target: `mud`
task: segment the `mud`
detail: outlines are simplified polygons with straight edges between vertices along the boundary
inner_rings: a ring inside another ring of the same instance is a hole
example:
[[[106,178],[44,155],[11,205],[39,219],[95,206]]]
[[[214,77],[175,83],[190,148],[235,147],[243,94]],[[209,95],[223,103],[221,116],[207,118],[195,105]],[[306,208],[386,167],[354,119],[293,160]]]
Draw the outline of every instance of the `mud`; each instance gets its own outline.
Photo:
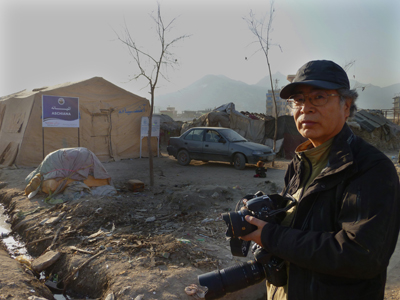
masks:
[[[206,272],[231,266],[237,262],[252,260],[251,256],[244,258],[233,257],[225,237],[226,227],[219,214],[234,209],[238,200],[245,195],[261,190],[267,193],[279,192],[283,184],[283,177],[288,161],[279,159],[273,167],[268,165],[267,178],[254,178],[255,166],[250,165],[240,172],[227,163],[193,162],[188,166],[180,166],[176,160],[164,154],[154,159],[155,187],[149,188],[148,159],[144,158],[103,164],[112,178],[118,194],[112,197],[94,197],[88,196],[62,204],[51,205],[44,202],[45,195],[39,194],[30,200],[22,193],[25,186],[24,179],[34,168],[20,169],[0,169],[0,201],[5,207],[14,234],[20,236],[31,256],[36,258],[50,249],[61,253],[60,259],[45,270],[45,278],[41,279],[28,265],[18,263],[1,250],[0,299],[25,299],[33,295],[54,299],[49,289],[43,283],[47,280],[53,280],[56,287],[74,299],[111,299],[111,294],[116,299],[197,299],[198,295],[188,296],[184,289],[191,284],[197,284],[197,276]],[[223,299],[264,299],[265,283],[261,283],[227,296]],[[388,277],[387,299],[400,299],[399,277],[400,271],[399,263],[396,261]],[[145,182],[145,191],[133,192],[126,187],[129,179],[137,179]],[[53,223],[45,222],[52,218],[59,219]]]

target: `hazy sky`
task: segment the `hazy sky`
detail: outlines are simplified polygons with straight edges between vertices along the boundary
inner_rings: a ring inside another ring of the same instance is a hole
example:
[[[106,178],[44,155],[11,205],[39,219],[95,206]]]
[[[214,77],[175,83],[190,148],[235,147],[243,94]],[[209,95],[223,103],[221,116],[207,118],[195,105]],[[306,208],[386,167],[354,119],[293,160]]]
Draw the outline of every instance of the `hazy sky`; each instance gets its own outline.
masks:
[[[0,97],[22,90],[82,80],[98,76],[136,94],[149,98],[145,82],[129,81],[138,71],[126,48],[116,37],[116,33],[122,34],[125,21],[133,38],[146,51],[154,51],[158,45],[153,22],[149,16],[157,7],[157,2],[150,0],[51,0],[0,0]],[[351,61],[355,60],[353,67],[349,69],[348,76],[362,83],[369,83],[383,87],[400,82],[400,0],[275,0],[275,11],[273,23],[272,41],[282,47],[272,47],[269,55],[273,74],[278,71],[285,75],[295,73],[300,66],[310,60],[319,59],[333,60],[343,66]],[[260,19],[269,11],[269,0],[160,0],[161,12],[166,23],[176,17],[174,27],[167,37],[171,39],[186,34],[192,36],[180,42],[172,50],[179,62],[179,67],[167,73],[170,82],[162,81],[157,91],[159,95],[179,90],[208,74],[222,75],[253,85],[268,74],[265,57],[252,42],[254,38],[243,19],[252,9]]]

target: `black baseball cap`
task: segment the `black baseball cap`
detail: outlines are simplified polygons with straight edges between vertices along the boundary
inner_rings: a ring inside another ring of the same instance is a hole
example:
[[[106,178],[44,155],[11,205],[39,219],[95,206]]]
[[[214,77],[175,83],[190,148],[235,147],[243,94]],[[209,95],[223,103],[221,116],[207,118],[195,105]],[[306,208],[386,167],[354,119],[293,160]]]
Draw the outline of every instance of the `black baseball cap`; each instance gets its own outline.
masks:
[[[344,69],[337,64],[331,61],[325,60],[314,60],[316,61],[311,61],[302,66],[297,72],[295,77],[291,83],[287,85],[281,90],[280,95],[281,99],[287,99],[293,94],[293,90],[296,86],[301,85],[309,85],[320,88],[325,89],[334,89],[345,88],[350,89],[350,85],[348,77]]]

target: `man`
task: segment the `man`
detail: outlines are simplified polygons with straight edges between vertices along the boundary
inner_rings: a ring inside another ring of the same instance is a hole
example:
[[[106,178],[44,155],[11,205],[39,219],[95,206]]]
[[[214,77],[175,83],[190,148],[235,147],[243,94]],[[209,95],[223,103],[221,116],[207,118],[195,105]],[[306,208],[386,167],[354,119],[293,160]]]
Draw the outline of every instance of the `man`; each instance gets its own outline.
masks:
[[[291,194],[297,201],[297,206],[279,225],[268,223],[250,216],[245,216],[248,222],[257,226],[257,230],[243,237],[244,240],[252,240],[274,255],[285,260],[288,273],[288,281],[285,287],[275,287],[267,283],[267,299],[311,299],[320,300],[333,299],[337,300],[350,299],[383,299],[388,262],[395,248],[399,232],[400,208],[399,179],[391,160],[378,150],[353,134],[345,121],[356,111],[355,101],[358,96],[356,90],[351,90],[346,72],[334,62],[322,60],[309,62],[300,68],[293,81],[282,89],[280,94],[281,98],[288,100],[293,109],[294,118],[298,131],[308,140],[296,148],[296,155],[288,167],[285,177],[285,188],[282,194]]]

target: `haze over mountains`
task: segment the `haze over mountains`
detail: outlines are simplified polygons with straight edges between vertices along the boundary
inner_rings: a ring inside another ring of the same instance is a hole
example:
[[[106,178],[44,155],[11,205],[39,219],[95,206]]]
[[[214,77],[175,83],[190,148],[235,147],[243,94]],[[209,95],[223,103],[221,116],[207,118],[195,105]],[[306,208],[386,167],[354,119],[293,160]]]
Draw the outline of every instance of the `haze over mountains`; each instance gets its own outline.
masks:
[[[271,88],[269,76],[263,78],[255,84],[250,85],[243,82],[234,80],[222,75],[207,75],[185,88],[175,92],[162,95],[156,95],[155,100],[155,105],[157,109],[166,109],[168,106],[173,107],[179,112],[186,110],[198,110],[213,109],[221,105],[231,102],[235,104],[236,110],[254,112],[265,113],[266,109],[266,94]],[[356,88],[359,93],[359,97],[357,101],[357,107],[365,109],[389,109],[393,108],[393,97],[400,92],[400,83],[382,88],[371,84],[366,84],[360,83],[354,80],[350,80],[351,87]],[[279,88],[289,83],[283,74],[278,72],[272,76],[275,84],[275,80],[278,80],[278,85]]]

